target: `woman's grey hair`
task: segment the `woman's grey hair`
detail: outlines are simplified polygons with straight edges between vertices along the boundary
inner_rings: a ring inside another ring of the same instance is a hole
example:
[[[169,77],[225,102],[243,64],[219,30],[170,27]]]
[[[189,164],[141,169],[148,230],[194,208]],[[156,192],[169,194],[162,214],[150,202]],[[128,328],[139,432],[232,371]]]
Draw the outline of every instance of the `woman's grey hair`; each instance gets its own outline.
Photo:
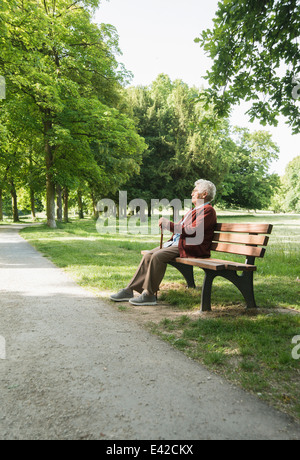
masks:
[[[216,188],[214,184],[207,180],[201,179],[195,182],[195,187],[199,193],[207,192],[207,200],[209,201],[213,201],[215,197],[216,193]]]

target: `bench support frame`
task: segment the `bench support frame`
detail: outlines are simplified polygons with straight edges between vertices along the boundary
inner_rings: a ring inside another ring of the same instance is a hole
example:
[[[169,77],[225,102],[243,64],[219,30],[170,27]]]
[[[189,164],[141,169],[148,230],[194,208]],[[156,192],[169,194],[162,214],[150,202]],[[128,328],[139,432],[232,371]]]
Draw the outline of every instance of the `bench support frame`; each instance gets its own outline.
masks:
[[[194,275],[193,266],[171,261],[172,262],[168,262],[168,264],[176,268],[184,277],[187,283],[187,287],[190,288],[196,288],[194,277]]]
[[[239,289],[245,300],[247,308],[258,308],[255,301],[253,280],[254,278],[254,271],[243,271],[240,276],[235,270],[219,270],[217,271],[203,268],[205,275],[202,288],[201,307],[200,312],[211,311],[211,296],[213,280],[218,276],[220,276],[230,281]],[[187,288],[196,288],[194,277],[193,266],[183,264],[175,262],[169,262],[169,264],[176,268],[183,275],[187,282]],[[255,257],[248,257],[246,264],[254,265],[255,261]]]

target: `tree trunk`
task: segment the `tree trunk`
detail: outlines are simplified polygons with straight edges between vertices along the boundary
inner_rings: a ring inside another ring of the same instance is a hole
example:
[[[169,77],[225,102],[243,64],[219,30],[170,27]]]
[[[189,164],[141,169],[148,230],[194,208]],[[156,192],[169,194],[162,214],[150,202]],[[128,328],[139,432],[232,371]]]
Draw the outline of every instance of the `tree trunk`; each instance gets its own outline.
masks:
[[[19,222],[19,218],[17,200],[17,195],[15,187],[13,181],[11,181],[11,192],[12,202],[13,220],[15,222]]]
[[[3,192],[1,188],[0,191],[0,221],[3,221],[4,220],[3,211]]]
[[[58,184],[56,188],[57,198],[57,220],[60,222],[62,222],[63,215],[62,206],[62,189],[60,185]]]
[[[95,193],[91,193],[91,195],[93,206],[93,215],[95,219],[98,219],[99,217],[99,213],[97,209],[97,204],[94,194]]]
[[[46,176],[46,199],[47,203],[46,205],[47,221],[47,225],[51,228],[56,228],[55,213],[55,186],[53,178],[52,170],[53,164],[53,153],[52,148],[49,143],[48,137],[49,133],[52,128],[52,123],[48,120],[44,122],[45,149]],[[47,112],[46,116],[50,117],[50,113]]]
[[[82,192],[80,191],[78,191],[78,199],[79,215],[79,219],[84,219],[83,205],[82,196]]]
[[[34,191],[31,187],[30,190],[30,199],[31,209],[32,219],[36,220],[35,205],[35,200]]]
[[[29,187],[30,189],[30,200],[32,219],[34,220],[36,219],[35,206],[35,195],[34,190],[32,186],[32,184],[31,183]],[[30,151],[29,158],[29,165],[30,173],[32,172],[33,168],[32,155],[32,151]]]
[[[64,210],[64,222],[67,223],[68,223],[69,220],[68,215],[68,203],[69,193],[67,188],[65,187],[63,192]]]
[[[47,225],[51,228],[56,228],[55,213],[55,186],[52,180],[52,176],[51,174],[47,172],[46,177],[47,202]]]

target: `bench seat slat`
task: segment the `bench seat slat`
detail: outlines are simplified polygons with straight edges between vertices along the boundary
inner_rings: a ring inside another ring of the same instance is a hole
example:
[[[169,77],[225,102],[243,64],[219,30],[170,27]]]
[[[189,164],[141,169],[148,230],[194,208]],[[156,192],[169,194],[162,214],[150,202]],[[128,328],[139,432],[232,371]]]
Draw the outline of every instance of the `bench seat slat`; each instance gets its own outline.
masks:
[[[247,264],[236,262],[210,258],[200,259],[194,259],[176,258],[175,260],[176,262],[200,267],[201,268],[205,268],[217,271],[222,270],[243,271],[256,271],[257,267],[254,265]]]
[[[223,270],[226,268],[224,262],[225,261],[211,261],[211,259],[207,258],[208,259],[188,258],[176,258],[175,261],[179,263],[188,265],[197,266],[201,268],[206,268],[217,271],[219,270]]]
[[[239,271],[256,271],[257,267],[254,265],[246,264],[242,263],[223,260],[219,259],[209,258],[200,259],[196,258],[175,258],[175,262],[184,264],[189,265],[197,266],[201,268],[205,268],[217,271],[226,269],[230,270]],[[145,254],[150,251],[143,250],[145,251],[141,251],[142,254]]]
[[[232,223],[217,223],[215,229],[216,231],[227,232],[249,233],[264,234],[271,234],[273,226],[274,225],[267,224],[249,223],[251,224],[241,223],[236,224]]]
[[[270,237],[268,237],[264,235],[248,235],[240,233],[215,233],[213,239],[214,242],[240,243],[243,244],[252,245],[267,246],[269,238]]]
[[[239,245],[223,243],[212,243],[211,248],[211,250],[218,252],[228,253],[254,257],[263,257],[265,252],[264,248],[248,246]]]
[[[221,263],[222,263],[225,265],[225,269],[229,270],[238,271],[256,271],[257,269],[256,265],[247,264],[243,263],[238,263],[240,262],[222,260],[213,258],[208,258],[210,259],[205,259],[203,260],[208,260],[212,262]]]

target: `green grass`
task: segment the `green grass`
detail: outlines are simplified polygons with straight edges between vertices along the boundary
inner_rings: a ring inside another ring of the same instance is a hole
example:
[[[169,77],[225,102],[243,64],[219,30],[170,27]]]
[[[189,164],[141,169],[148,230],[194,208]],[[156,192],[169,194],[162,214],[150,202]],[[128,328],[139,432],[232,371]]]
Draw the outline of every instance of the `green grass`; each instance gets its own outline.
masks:
[[[164,319],[159,325],[153,325],[152,330],[174,346],[183,351],[192,358],[201,362],[209,368],[229,380],[264,399],[278,408],[300,419],[299,361],[294,359],[291,354],[292,348],[291,339],[300,332],[300,317],[275,312],[270,314],[245,315],[215,318],[201,318],[194,320],[185,315],[175,320]]]
[[[199,316],[191,314],[200,307],[200,289],[186,290],[184,281],[179,272],[172,267],[168,268],[160,296],[174,310],[182,312],[175,320],[166,319],[159,324],[152,324],[152,330],[173,345],[211,369],[297,418],[300,419],[300,393],[299,388],[300,360],[292,359],[293,337],[300,334],[300,314],[283,314],[282,309],[288,312],[292,309],[300,312],[300,215],[238,215],[218,215],[220,222],[267,222],[275,225],[264,259],[256,259],[258,269],[255,275],[255,297],[260,310],[246,312],[241,294],[230,282],[217,277],[214,282],[212,294],[213,312]],[[95,221],[86,219],[68,224],[59,224],[56,230],[49,229],[45,225],[24,229],[21,234],[41,252],[66,271],[82,286],[97,291],[116,291],[126,285],[132,277],[141,258],[140,250],[152,248],[159,245],[159,235],[101,235],[97,232]],[[196,285],[201,287],[203,279],[203,270],[195,270]],[[241,257],[229,255],[227,259],[245,261]]]

